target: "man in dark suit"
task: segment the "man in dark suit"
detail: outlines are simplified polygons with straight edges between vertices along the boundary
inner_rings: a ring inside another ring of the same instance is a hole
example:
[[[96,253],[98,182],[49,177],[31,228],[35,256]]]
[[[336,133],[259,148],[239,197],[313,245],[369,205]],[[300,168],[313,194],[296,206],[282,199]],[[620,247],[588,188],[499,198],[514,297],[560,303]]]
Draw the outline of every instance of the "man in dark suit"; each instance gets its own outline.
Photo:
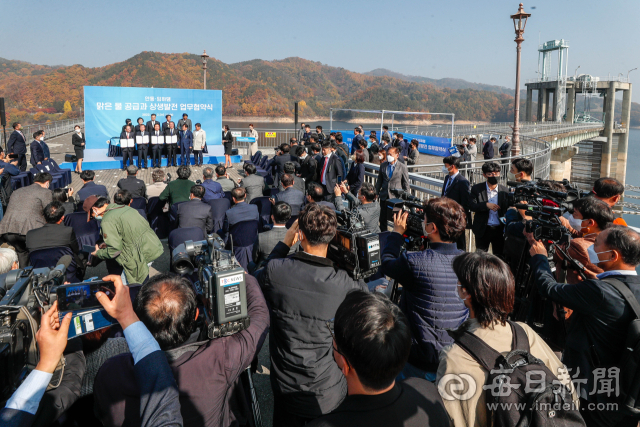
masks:
[[[156,120],[156,114],[151,114],[151,120],[147,121],[146,126],[147,131],[151,133],[151,132],[155,130],[155,126],[156,124],[161,125],[161,123],[160,122]]]
[[[473,223],[472,229],[476,239],[476,246],[477,250],[488,251],[491,244],[493,254],[499,256],[503,256],[504,240],[504,225],[500,222],[500,218],[504,216],[508,208],[507,196],[509,192],[508,188],[498,183],[498,178],[500,175],[500,166],[494,162],[488,162],[482,165],[483,176],[486,178],[486,182],[481,183],[474,185],[471,189],[469,206],[470,210],[476,213]]]
[[[146,131],[146,127],[143,123],[136,127],[138,128],[135,135],[136,142],[138,149],[138,164],[141,169],[147,168],[147,159],[148,149],[150,141],[150,137],[149,132]]]
[[[286,143],[280,146],[281,154],[276,156],[273,160],[272,167],[272,173],[274,178],[274,182],[279,182],[281,176],[284,172],[284,164],[287,162],[293,162],[294,160],[290,153],[290,145]]]
[[[177,164],[176,153],[177,149],[178,135],[174,122],[169,122],[168,126],[165,131],[164,125],[167,123],[163,123],[163,127],[165,138],[165,145],[167,149],[167,166],[176,166]]]
[[[135,134],[132,130],[130,125],[126,125],[125,130],[121,133],[120,138],[120,144],[122,152],[123,164],[123,170],[127,170],[126,169],[128,165],[127,162],[129,161],[130,165],[134,165],[133,153],[135,148]]]
[[[138,169],[135,165],[130,165],[132,166],[127,167],[127,177],[122,179],[118,181],[117,186],[120,189],[126,190],[130,192],[132,198],[139,197],[147,198],[146,187],[144,182],[136,177]]]
[[[44,132],[40,131],[36,131],[33,135],[34,139],[30,145],[30,151],[31,153],[30,162],[33,167],[36,167],[36,165],[41,164],[44,160],[44,152],[40,143],[40,139]]]
[[[291,207],[293,216],[299,215],[301,208],[305,201],[305,196],[303,192],[294,188],[294,175],[284,173],[280,180],[285,190],[278,192],[273,200],[276,202],[281,201],[287,202]]]
[[[7,152],[10,154],[18,154],[18,166],[21,171],[26,171],[27,164],[26,159],[26,138],[23,133],[21,124],[18,121],[12,124],[14,130],[11,134],[8,142],[7,143]]]
[[[463,207],[467,216],[467,224],[471,225],[471,218],[469,210],[469,199],[470,183],[459,171],[461,161],[461,157],[449,156],[443,159],[443,162],[448,174],[445,178],[442,189],[441,196],[449,198],[455,201]],[[466,250],[466,237],[464,233],[456,242],[457,248],[462,250]]]
[[[490,140],[485,143],[482,150],[483,154],[485,160],[488,160],[493,159],[494,155],[494,143],[496,142],[496,138],[491,136]]]
[[[285,174],[288,174],[294,177],[294,181],[293,188],[297,189],[303,193],[306,193],[305,184],[302,179],[296,177],[296,163],[292,162],[287,162],[284,166],[283,173],[281,177]],[[281,180],[278,186],[279,191],[284,191],[284,187]]]
[[[205,188],[201,185],[194,185],[190,191],[190,202],[182,203],[177,206],[177,216],[178,228],[185,228],[196,227],[201,228],[204,234],[206,235],[212,232],[213,226],[213,216],[210,204],[201,202],[205,194]]]
[[[321,162],[318,162],[319,173],[318,178],[324,189],[325,198],[330,198],[333,193],[333,190],[337,182],[337,176],[343,176],[344,178],[342,164],[337,154],[332,151],[332,144],[329,140],[322,143],[322,151],[323,157]]]
[[[85,170],[79,175],[84,184],[82,188],[76,193],[76,197],[81,205],[83,204],[85,199],[90,196],[93,195],[101,197],[109,198],[109,194],[107,188],[103,185],[97,184],[93,181],[95,177],[95,172],[91,170]]]
[[[501,158],[506,158],[510,156],[511,156],[512,143],[511,142],[508,136],[505,136],[503,144],[499,147],[499,153]]]
[[[44,159],[45,161],[50,159],[50,150],[48,145],[45,141],[45,131],[41,129],[42,134],[40,139],[39,141],[43,151]]]
[[[150,141],[152,149],[152,162],[154,168],[160,168],[161,164],[162,156],[162,151],[165,144],[165,140],[164,133],[160,129],[160,123],[156,121],[155,124],[150,133]]]
[[[296,155],[298,156],[300,165],[298,177],[301,178],[305,186],[314,180],[317,172],[317,163],[316,159],[312,156],[308,154],[304,146],[298,146],[296,149]]]
[[[271,218],[273,225],[271,229],[267,231],[258,234],[258,239],[255,243],[253,249],[253,262],[249,263],[248,269],[249,273],[253,273],[257,269],[261,268],[278,242],[283,241],[287,231],[286,224],[290,220],[292,213],[291,207],[287,202],[280,201],[275,203],[271,211]],[[289,255],[297,251],[299,244],[297,243],[290,248]]]
[[[166,121],[162,123],[162,130],[163,132],[170,128],[170,123],[174,123],[171,120],[171,115],[169,114],[164,117],[166,117]],[[175,127],[175,122],[174,124],[174,129]]]
[[[230,230],[232,226],[240,222],[254,220],[259,221],[259,214],[257,206],[246,203],[246,192],[244,188],[240,187],[232,190],[233,207],[226,211],[222,231],[222,237],[226,244],[227,243]]]
[[[42,249],[61,247],[66,247],[70,249],[74,255],[77,270],[84,272],[84,264],[79,252],[80,250],[73,228],[63,224],[65,213],[65,209],[60,202],[55,201],[46,205],[43,211],[46,224],[42,227],[30,230],[26,235],[26,246],[29,253]],[[77,277],[82,277],[84,273],[79,273]]]
[[[179,120],[178,125],[178,129],[182,129],[184,124],[186,124],[189,131],[192,132],[192,121],[188,118],[188,114],[184,113],[182,117],[183,118]]]
[[[179,140],[181,159],[181,165],[190,165],[190,155],[193,148],[193,136],[192,132],[188,129],[188,125],[185,123],[183,123],[179,136]]]
[[[352,141],[350,153],[352,155],[354,154],[356,150],[360,148],[360,140],[364,140],[364,136],[359,132],[361,132],[359,127],[357,127],[353,130],[355,135]]]
[[[380,227],[381,231],[387,231],[388,226],[387,221],[387,212],[386,201],[391,198],[395,198],[391,190],[400,188],[408,192],[410,188],[407,166],[398,160],[400,149],[396,147],[389,147],[387,155],[387,161],[381,164],[376,183],[376,190],[379,196],[380,204]]]

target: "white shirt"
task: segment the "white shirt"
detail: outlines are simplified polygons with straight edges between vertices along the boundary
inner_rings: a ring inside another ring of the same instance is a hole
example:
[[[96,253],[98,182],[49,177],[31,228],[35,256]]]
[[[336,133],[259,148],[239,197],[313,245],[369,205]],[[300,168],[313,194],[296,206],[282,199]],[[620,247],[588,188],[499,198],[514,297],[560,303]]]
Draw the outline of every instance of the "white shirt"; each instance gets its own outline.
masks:
[[[324,169],[324,173],[322,175],[321,179],[321,183],[324,185],[326,185],[326,174],[329,164],[329,160],[333,153],[334,152],[329,152],[329,153],[324,159],[323,163],[321,167]],[[324,167],[325,165],[326,162],[326,168]]]
[[[487,197],[489,203],[498,204],[498,184],[492,191],[489,186],[487,182],[486,184]],[[500,225],[499,215],[497,211],[489,210],[489,214],[488,225],[491,226],[496,226]]]

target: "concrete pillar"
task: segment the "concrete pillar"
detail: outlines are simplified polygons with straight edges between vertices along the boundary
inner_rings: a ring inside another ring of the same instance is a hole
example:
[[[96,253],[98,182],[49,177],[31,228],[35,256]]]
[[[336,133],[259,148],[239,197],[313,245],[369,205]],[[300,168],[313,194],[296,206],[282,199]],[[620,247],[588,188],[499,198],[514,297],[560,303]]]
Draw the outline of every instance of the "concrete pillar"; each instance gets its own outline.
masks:
[[[575,119],[575,100],[576,94],[575,83],[568,88],[568,93],[566,119],[567,123],[574,123]]]
[[[628,147],[630,124],[631,101],[632,91],[632,86],[629,82],[628,89],[623,91],[622,109],[621,116],[621,123],[627,132],[619,135],[618,143],[617,166],[616,177],[624,186],[626,177],[626,170]]]
[[[554,95],[552,112],[553,116],[553,121],[559,122],[561,118],[558,114],[562,115],[564,113],[558,111],[559,101],[559,100],[562,95],[560,92],[560,88],[561,89],[559,84],[557,84],[554,89],[553,91]]]
[[[566,178],[566,179],[570,180],[571,176],[572,161],[572,157],[578,153],[579,149],[575,146],[570,146],[557,149],[551,151],[550,162],[550,180],[561,181]]]
[[[616,83],[617,82],[611,81],[606,91],[605,121],[604,132],[605,141],[602,148],[603,150],[602,155],[600,177],[611,177],[611,156],[614,125],[614,119]]]
[[[537,121],[540,122],[546,121],[546,117],[547,107],[548,102],[544,101],[548,99],[547,88],[540,88],[538,91],[538,104]]]
[[[533,89],[529,87],[527,87],[526,103],[525,108],[525,121],[527,122],[531,122],[532,120],[532,105],[533,101],[532,96]]]
[[[544,119],[545,123],[548,120],[549,110],[551,95],[553,91],[553,89],[547,89],[545,92],[545,106],[544,108],[545,112]]]

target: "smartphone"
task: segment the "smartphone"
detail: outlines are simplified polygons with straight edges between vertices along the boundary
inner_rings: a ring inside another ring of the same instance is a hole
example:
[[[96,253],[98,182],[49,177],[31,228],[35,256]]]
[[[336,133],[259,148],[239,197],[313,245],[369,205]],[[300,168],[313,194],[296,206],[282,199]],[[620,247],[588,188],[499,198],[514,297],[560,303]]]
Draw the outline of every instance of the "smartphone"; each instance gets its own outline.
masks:
[[[115,295],[115,287],[112,281],[96,281],[94,282],[89,282],[66,285],[59,286],[56,291],[58,303],[58,311],[61,312],[75,310],[81,310],[95,308],[101,308],[102,306],[96,298],[96,293],[100,291],[104,293],[112,300]]]
[[[83,245],[82,249],[82,253],[83,252],[90,254],[94,252],[95,250],[95,246],[87,245]]]
[[[338,175],[337,178],[337,182],[338,184],[342,183],[342,176]]]

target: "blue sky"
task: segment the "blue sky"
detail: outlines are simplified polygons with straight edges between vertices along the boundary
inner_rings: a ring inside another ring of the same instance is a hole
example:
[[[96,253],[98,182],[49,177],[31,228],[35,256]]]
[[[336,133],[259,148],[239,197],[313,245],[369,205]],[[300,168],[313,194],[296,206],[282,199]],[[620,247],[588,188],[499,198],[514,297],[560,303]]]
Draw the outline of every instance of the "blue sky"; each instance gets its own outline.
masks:
[[[69,0],[63,2],[6,0],[1,3],[6,14],[0,32],[0,57],[50,65],[77,64],[94,67],[122,61],[142,51],[206,53],[224,62],[231,63],[260,58],[270,60],[296,56],[363,73],[376,68],[387,68],[400,73],[434,78],[453,77],[475,82],[515,87],[515,49],[513,26],[509,16],[517,11],[518,2],[499,0],[477,1],[463,0],[429,1],[421,0],[263,1],[254,0],[212,1],[155,1],[151,2],[111,0],[107,2]],[[569,57],[570,75],[580,65],[579,72],[599,76],[616,75],[640,66],[640,33],[636,28],[640,15],[640,1],[636,0],[534,0],[524,6],[532,15],[527,24],[522,59],[522,79],[535,78],[538,60],[537,42],[563,38],[570,42]],[[639,69],[631,74],[632,81],[640,81]],[[633,94],[634,101],[640,101],[640,89]]]

